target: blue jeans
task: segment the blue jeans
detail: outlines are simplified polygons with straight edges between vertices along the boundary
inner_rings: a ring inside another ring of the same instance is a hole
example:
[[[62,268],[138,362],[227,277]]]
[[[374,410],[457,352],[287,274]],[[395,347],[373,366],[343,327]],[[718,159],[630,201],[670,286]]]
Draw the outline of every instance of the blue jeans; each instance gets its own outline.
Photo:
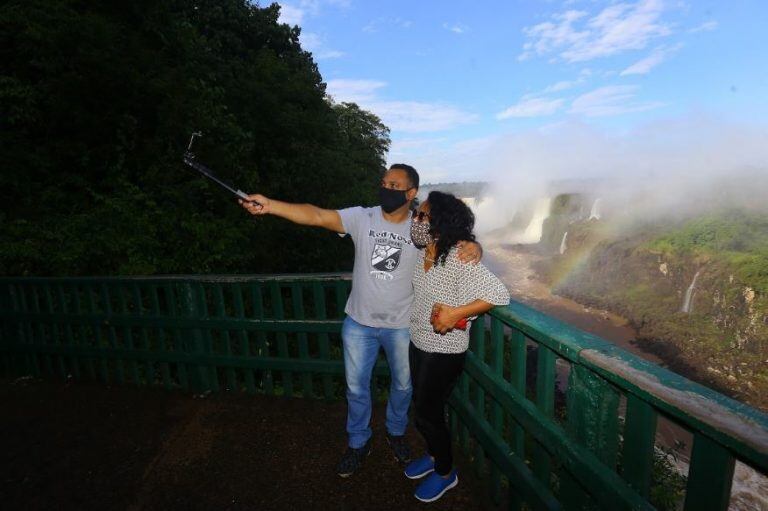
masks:
[[[391,373],[391,383],[386,415],[386,426],[390,435],[404,435],[408,420],[408,413],[412,392],[409,364],[409,351],[410,337],[408,328],[397,329],[369,327],[358,323],[348,316],[344,321],[342,331],[348,407],[347,430],[349,437],[349,446],[353,448],[361,448],[372,435],[370,424],[372,405],[370,388],[373,368],[377,359],[380,347],[384,349]]]

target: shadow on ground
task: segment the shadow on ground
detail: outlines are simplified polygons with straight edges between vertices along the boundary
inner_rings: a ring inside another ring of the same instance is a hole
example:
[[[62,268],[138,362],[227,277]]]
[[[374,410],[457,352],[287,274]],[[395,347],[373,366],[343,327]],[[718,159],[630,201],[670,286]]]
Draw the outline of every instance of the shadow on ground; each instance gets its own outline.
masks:
[[[345,403],[229,394],[198,397],[160,390],[29,380],[0,380],[0,501],[3,509],[152,510],[187,509],[214,510],[237,509],[264,510],[408,510],[413,509],[460,510],[485,509],[478,498],[477,484],[460,465],[460,485],[437,502],[423,505],[413,498],[415,483],[405,478],[384,441],[383,406],[375,408],[373,450],[361,471],[348,479],[340,479],[333,471],[346,443],[343,432],[346,410]],[[411,430],[410,439],[417,452],[421,452],[421,439]]]

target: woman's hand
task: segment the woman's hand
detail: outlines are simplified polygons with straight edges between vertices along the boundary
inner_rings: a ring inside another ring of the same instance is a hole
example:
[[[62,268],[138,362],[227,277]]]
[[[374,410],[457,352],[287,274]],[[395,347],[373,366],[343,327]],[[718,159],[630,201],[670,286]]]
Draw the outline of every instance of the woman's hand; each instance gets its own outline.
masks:
[[[443,335],[454,328],[457,322],[463,317],[456,307],[452,307],[441,303],[437,303],[433,305],[430,322],[435,332]]]
[[[458,251],[457,256],[462,263],[468,263],[475,264],[479,263],[482,257],[482,248],[480,244],[476,242],[464,241],[459,241],[457,244]]]

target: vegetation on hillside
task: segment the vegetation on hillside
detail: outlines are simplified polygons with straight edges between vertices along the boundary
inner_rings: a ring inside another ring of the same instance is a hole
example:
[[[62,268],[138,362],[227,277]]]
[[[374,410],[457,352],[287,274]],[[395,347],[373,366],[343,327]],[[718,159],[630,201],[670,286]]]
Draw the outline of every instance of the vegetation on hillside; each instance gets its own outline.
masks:
[[[768,293],[768,215],[736,210],[731,210],[720,213],[712,213],[687,221],[681,226],[664,234],[645,245],[649,250],[662,254],[718,259],[722,260],[732,267],[738,279],[763,293]]]

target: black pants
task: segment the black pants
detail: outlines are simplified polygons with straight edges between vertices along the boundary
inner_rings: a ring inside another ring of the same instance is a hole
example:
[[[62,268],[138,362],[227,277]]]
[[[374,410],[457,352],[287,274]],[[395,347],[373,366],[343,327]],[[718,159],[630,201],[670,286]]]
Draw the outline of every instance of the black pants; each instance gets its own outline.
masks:
[[[445,419],[445,404],[464,367],[465,354],[437,353],[424,352],[411,343],[409,347],[409,360],[413,390],[412,404],[413,403],[416,427],[426,441],[428,453],[435,459],[435,471],[440,475],[446,475],[451,471],[453,463],[450,434]]]

